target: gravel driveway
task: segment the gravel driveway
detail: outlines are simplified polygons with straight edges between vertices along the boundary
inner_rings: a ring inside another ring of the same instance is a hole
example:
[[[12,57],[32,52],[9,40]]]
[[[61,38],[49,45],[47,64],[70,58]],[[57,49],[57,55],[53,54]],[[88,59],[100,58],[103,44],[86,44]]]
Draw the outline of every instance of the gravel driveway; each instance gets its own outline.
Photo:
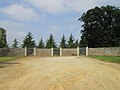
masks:
[[[23,58],[7,63],[1,63],[0,66],[0,90],[120,90],[120,65],[118,64],[110,63],[97,60],[86,57],[81,56],[79,57],[27,57]]]

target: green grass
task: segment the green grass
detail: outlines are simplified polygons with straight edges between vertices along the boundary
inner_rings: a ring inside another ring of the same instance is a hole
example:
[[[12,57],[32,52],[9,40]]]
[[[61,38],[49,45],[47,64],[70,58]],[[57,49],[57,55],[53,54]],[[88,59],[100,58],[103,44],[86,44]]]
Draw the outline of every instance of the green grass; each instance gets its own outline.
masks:
[[[0,62],[2,62],[14,60],[20,57],[0,57]]]
[[[114,63],[120,63],[120,56],[89,56],[92,58],[98,59],[104,61],[106,61]]]

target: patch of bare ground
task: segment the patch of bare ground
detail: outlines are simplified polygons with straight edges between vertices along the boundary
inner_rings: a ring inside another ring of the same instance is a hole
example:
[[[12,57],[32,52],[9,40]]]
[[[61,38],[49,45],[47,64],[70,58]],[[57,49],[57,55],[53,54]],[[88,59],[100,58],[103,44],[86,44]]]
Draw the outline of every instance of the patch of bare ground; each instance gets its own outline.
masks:
[[[29,57],[21,58],[17,60],[10,62],[15,64],[0,64],[0,90],[120,90],[120,68],[119,64],[109,63],[86,57],[81,57],[83,56],[79,57]]]

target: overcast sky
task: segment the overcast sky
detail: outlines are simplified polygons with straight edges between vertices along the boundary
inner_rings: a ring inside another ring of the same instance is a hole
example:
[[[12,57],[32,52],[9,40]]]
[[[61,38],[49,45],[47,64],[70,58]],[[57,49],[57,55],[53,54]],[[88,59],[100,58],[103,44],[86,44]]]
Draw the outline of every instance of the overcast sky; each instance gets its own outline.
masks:
[[[7,40],[10,45],[15,37],[16,38],[17,38],[21,45],[22,43],[22,41],[26,34],[30,31],[34,36],[34,38],[36,41],[37,44],[41,37],[42,37],[45,42],[49,36],[50,33],[52,33],[57,43],[59,43],[60,40],[63,34],[64,34],[67,39],[71,33],[72,33],[75,38],[79,38],[80,40],[80,34],[81,26],[82,22],[78,22],[78,18],[86,11],[97,6],[101,6],[112,5],[118,7],[120,7],[120,0],[0,0],[0,27],[2,27],[6,29],[7,31]]]

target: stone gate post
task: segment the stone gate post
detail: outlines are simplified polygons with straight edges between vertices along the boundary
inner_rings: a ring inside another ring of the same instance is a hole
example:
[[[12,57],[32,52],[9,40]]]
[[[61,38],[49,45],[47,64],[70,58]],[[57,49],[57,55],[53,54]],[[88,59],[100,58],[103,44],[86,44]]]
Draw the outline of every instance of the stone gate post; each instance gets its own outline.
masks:
[[[88,56],[88,46],[86,46],[86,56]]]
[[[36,47],[34,47],[34,56],[36,56]]]
[[[51,56],[53,56],[53,46],[51,49]]]
[[[79,47],[77,47],[77,56],[79,56]]]
[[[62,56],[62,47],[60,47],[60,56]]]
[[[25,47],[25,56],[27,56],[27,47]]]

